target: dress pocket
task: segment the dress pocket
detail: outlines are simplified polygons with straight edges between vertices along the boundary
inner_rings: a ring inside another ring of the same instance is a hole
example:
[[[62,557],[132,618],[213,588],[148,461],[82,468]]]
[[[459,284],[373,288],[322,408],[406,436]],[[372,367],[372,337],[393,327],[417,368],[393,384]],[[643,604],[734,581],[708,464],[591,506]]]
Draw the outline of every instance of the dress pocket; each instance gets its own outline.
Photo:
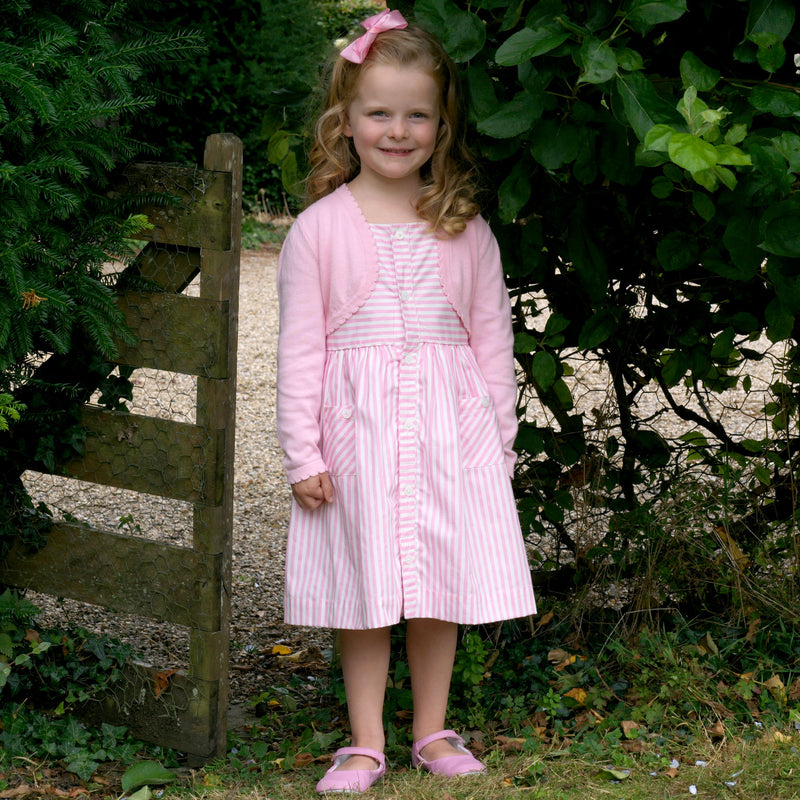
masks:
[[[354,408],[350,405],[342,406],[326,406],[322,408],[321,431],[321,444],[322,456],[330,474],[339,476],[352,475],[356,474],[356,441]]]
[[[459,402],[459,431],[461,446],[462,465],[465,470],[491,466],[503,462],[503,448],[494,406],[489,395],[462,398]]]

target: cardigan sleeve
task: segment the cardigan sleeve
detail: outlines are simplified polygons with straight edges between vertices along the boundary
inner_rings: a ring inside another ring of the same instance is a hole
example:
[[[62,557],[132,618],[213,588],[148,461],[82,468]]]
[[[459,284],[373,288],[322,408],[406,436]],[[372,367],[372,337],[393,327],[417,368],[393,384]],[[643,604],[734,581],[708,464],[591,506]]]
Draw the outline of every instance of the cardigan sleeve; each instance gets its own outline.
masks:
[[[278,441],[284,453],[284,464],[289,482],[294,483],[327,470],[320,451],[320,412],[326,340],[324,307],[318,256],[305,231],[301,214],[289,231],[280,254],[278,270],[278,290],[280,317],[278,349],[277,400],[277,423]]]
[[[473,221],[476,227],[477,255],[476,276],[470,310],[470,345],[491,393],[498,419],[505,454],[506,470],[512,476],[516,457],[513,447],[518,428],[516,412],[517,388],[513,351],[513,333],[511,321],[511,306],[503,274],[498,244],[487,223],[481,217]]]

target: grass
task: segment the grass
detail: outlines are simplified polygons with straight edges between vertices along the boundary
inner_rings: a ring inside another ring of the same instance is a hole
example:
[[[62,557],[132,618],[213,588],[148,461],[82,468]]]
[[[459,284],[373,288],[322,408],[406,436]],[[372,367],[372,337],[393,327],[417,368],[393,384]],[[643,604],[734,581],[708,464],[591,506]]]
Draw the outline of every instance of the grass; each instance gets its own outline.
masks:
[[[369,792],[369,797],[399,800],[512,800],[519,798],[548,800],[595,799],[656,800],[660,798],[745,798],[755,800],[795,800],[800,797],[800,737],[791,725],[772,729],[754,729],[714,741],[699,728],[692,730],[692,743],[671,746],[665,751],[651,744],[641,752],[622,756],[614,749],[591,758],[576,756],[563,747],[544,747],[538,752],[511,756],[496,746],[483,755],[489,769],[485,776],[470,776],[454,780],[440,779],[408,768],[405,762],[390,763],[386,777]],[[160,800],[177,800],[188,797],[206,800],[298,800],[315,796],[314,785],[326,767],[318,763],[286,772],[270,771],[255,777],[242,770],[234,774],[224,764],[197,773],[191,783],[181,788],[171,787],[160,796]],[[259,770],[260,766],[254,761],[249,768]]]

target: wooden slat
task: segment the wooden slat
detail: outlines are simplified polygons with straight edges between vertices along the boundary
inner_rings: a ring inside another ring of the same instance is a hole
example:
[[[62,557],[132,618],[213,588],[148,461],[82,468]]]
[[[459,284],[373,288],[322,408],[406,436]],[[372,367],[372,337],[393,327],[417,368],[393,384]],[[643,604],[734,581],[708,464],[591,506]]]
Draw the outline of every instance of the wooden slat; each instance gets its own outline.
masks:
[[[135,270],[141,277],[153,282],[165,291],[177,293],[183,292],[200,271],[201,257],[199,248],[178,248],[164,243],[158,244],[150,242],[145,247],[138,255],[135,262]]]
[[[210,430],[195,425],[158,418],[109,411],[92,406],[83,406],[82,423],[87,432],[83,455],[64,464],[64,473],[71,477],[95,483],[206,505],[218,505],[221,499],[225,432]]]
[[[137,336],[137,342],[131,346],[118,342],[119,355],[115,362],[135,367],[145,367],[211,378],[225,378],[227,374],[228,352],[228,303],[175,294],[127,292],[117,297],[117,305],[125,316],[127,323]]]
[[[171,673],[157,670],[147,665],[130,664],[123,668],[123,678],[114,685],[103,699],[82,706],[79,710],[80,717],[89,724],[104,722],[123,725],[137,738],[181,751],[202,760],[215,756],[226,750],[226,727],[209,727],[210,710],[219,705],[219,682],[204,680],[181,672]],[[201,762],[191,759],[196,764]]]
[[[21,546],[14,547],[0,564],[0,583],[103,606],[119,612],[125,612],[216,632],[220,626],[220,599],[222,591],[222,557],[145,539],[103,531],[68,523],[58,523],[50,530],[45,547],[32,553]]]
[[[157,193],[179,198],[179,202],[162,205],[143,204],[136,210],[147,215],[153,227],[139,234],[139,238],[184,247],[195,247],[226,250],[230,247],[231,224],[231,174],[156,163],[139,163],[130,165],[124,170],[122,182],[114,189],[118,195],[131,194]]]

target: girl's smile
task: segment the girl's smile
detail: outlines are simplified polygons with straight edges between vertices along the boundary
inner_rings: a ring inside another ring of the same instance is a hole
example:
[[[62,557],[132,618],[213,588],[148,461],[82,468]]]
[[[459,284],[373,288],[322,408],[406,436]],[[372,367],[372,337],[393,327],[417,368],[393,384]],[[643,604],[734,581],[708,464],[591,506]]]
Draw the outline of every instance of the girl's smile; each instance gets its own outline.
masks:
[[[348,108],[344,130],[345,135],[351,137],[360,160],[360,172],[357,179],[360,183],[383,184],[396,181],[417,186],[420,181],[420,170],[433,155],[440,120],[439,107],[440,90],[436,81],[430,74],[417,68],[405,68],[376,64],[366,69],[359,82],[357,94]]]

